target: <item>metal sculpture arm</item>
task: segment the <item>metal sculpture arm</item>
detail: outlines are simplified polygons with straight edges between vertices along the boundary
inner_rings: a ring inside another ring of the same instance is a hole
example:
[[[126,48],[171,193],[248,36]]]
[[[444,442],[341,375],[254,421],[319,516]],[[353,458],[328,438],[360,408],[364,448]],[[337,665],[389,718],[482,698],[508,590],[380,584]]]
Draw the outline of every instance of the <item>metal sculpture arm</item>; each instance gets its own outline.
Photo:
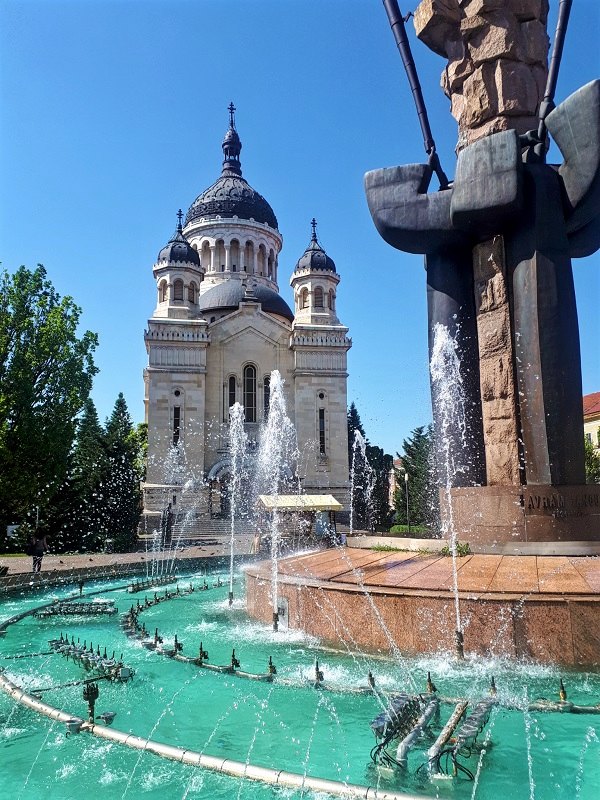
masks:
[[[392,31],[406,71],[417,112],[423,136],[425,150],[428,156],[429,179],[434,171],[438,178],[441,190],[448,189],[449,181],[443,170],[437,153],[419,80],[407,36],[403,18],[396,0],[383,0],[384,5]]]

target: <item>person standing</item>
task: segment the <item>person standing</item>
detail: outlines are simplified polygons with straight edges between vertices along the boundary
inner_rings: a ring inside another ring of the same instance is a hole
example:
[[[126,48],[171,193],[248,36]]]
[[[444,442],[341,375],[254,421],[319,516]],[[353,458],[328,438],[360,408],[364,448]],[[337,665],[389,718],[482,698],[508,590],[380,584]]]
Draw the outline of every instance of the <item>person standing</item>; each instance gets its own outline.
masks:
[[[48,547],[45,535],[40,532],[36,532],[32,540],[31,552],[33,560],[32,571],[34,573],[39,573],[41,570],[42,561],[44,553],[48,551]]]

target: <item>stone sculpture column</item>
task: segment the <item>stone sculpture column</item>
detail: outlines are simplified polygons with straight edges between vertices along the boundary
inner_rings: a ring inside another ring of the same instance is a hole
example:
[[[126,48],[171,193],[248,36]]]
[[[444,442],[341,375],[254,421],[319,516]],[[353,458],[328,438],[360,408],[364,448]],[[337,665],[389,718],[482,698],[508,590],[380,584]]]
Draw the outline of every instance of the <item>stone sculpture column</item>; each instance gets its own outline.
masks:
[[[370,210],[380,235],[397,249],[426,254],[430,333],[438,321],[459,336],[466,374],[478,379],[466,389],[472,428],[473,469],[453,490],[454,518],[475,546],[495,547],[497,543],[600,540],[600,491],[584,486],[583,431],[578,327],[570,258],[590,254],[600,246],[600,81],[588,84],[546,116],[546,123],[565,160],[559,168],[545,165],[533,143],[547,76],[547,0],[423,0],[414,13],[417,36],[434,51],[448,59],[441,81],[458,124],[457,165],[453,188],[427,195],[424,164],[368,172],[365,181]],[[433,397],[435,423],[437,397]]]

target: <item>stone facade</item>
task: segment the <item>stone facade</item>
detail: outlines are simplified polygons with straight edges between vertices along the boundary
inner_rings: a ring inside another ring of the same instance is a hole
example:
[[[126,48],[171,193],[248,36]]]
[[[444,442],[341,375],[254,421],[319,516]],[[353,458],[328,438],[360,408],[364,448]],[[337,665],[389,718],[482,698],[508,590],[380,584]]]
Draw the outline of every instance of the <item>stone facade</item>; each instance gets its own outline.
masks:
[[[160,252],[153,269],[158,299],[144,335],[149,361],[144,374],[148,451],[146,482],[144,486],[144,525],[154,528],[166,505],[197,520],[223,511],[231,468],[229,448],[229,408],[237,401],[245,407],[245,429],[252,448],[257,448],[269,406],[271,372],[278,370],[283,379],[287,413],[296,428],[300,455],[297,463],[286,465],[300,480],[305,492],[326,490],[347,507],[348,495],[347,421],[347,352],[351,345],[347,328],[340,323],[335,308],[339,278],[334,264],[317,242],[314,224],[311,242],[291,278],[295,301],[294,313],[279,294],[278,285],[279,256],[283,241],[270,205],[242,179],[239,158],[241,146],[232,115],[223,146],[225,158],[221,177],[194,202],[169,243]]]

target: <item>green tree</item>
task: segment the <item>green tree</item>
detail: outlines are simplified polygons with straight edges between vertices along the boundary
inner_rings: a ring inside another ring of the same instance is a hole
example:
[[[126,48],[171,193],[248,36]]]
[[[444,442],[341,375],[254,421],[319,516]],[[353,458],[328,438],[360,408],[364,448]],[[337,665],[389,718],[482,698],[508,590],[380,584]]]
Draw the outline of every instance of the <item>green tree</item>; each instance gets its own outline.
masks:
[[[393,457],[385,453],[383,449],[377,446],[367,445],[366,452],[368,462],[373,472],[373,483],[371,499],[371,518],[372,526],[376,528],[383,528],[387,530],[391,521],[390,518],[391,512],[389,500],[389,478],[393,465]]]
[[[354,402],[352,402],[347,412],[348,447],[348,458],[349,468],[352,468],[355,444],[355,437],[357,430],[360,434],[366,440],[365,432],[360,419],[360,416]]]
[[[439,501],[433,475],[433,430],[431,425],[426,427],[420,426],[413,430],[408,438],[403,441],[403,453],[397,455],[402,461],[402,468],[396,470],[397,484],[395,495],[396,518],[400,524],[407,524],[410,518],[410,525],[422,525],[437,530],[439,515]],[[408,518],[407,515],[407,482],[408,484]],[[408,483],[404,478],[408,473]]]
[[[584,439],[585,447],[585,460],[586,482],[589,484],[600,483],[600,453],[596,451],[591,441]]]
[[[44,267],[39,265],[32,271],[22,266],[12,275],[5,271],[0,274],[0,530],[4,531],[7,523],[19,523],[35,517],[36,507],[40,507],[42,518],[52,497],[65,478],[76,425],[76,418],[89,394],[96,369],[93,362],[93,354],[97,346],[97,335],[87,331],[79,337],[77,331],[82,311],[69,296],[61,298],[47,278]]]
[[[366,437],[360,416],[353,401],[347,411],[348,433],[349,465],[351,473],[352,491],[353,529],[358,530],[373,530],[389,526],[390,513],[389,500],[389,474],[393,461],[392,456],[385,454],[382,448],[370,444]]]
[[[117,399],[112,413],[105,426],[106,450],[108,461],[108,471],[103,483],[103,493],[106,515],[106,530],[109,537],[113,539],[115,548],[121,552],[131,550],[137,543],[137,529],[141,508],[141,493],[139,484],[141,478],[140,463],[141,465],[140,451],[143,444],[143,434],[134,428],[122,392]]]
[[[66,494],[70,501],[68,512],[64,516],[61,525],[54,528],[62,533],[62,541],[56,543],[64,549],[75,549],[82,552],[97,551],[103,543],[106,525],[105,501],[103,487],[109,468],[105,433],[99,421],[96,409],[92,399],[88,397],[78,423],[75,443],[71,457],[71,466]]]

